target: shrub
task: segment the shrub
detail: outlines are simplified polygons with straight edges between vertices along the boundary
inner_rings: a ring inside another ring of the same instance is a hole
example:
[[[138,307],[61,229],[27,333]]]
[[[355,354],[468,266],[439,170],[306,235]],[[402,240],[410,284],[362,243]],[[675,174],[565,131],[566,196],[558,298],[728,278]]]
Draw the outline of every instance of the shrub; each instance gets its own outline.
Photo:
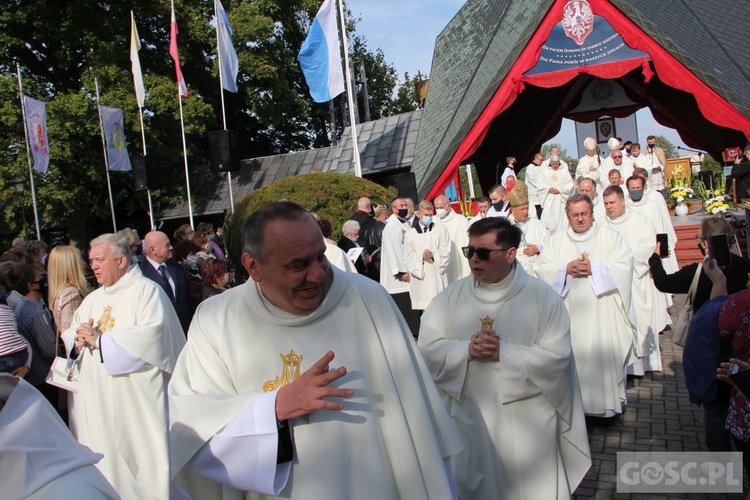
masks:
[[[332,237],[335,241],[340,235],[342,226],[356,210],[359,197],[367,196],[375,203],[388,203],[396,195],[382,186],[368,180],[347,174],[335,173],[311,173],[286,178],[263,187],[251,193],[236,203],[234,216],[227,223],[226,243],[239,272],[244,275],[244,269],[241,269],[240,258],[242,250],[241,233],[242,224],[251,213],[266,204],[284,199],[294,202],[330,221],[334,232]]]

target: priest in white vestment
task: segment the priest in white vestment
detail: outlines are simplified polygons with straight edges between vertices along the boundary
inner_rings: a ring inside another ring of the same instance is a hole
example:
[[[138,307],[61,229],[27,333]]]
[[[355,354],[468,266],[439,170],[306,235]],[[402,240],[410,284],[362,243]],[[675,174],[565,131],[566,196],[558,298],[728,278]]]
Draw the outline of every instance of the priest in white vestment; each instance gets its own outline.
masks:
[[[446,274],[447,280],[449,284],[469,275],[470,271],[467,260],[459,257],[461,254],[461,248],[468,244],[468,233],[469,223],[464,215],[456,213],[450,205],[449,199],[444,195],[439,195],[433,201],[435,208],[436,217],[434,222],[445,226],[448,232],[451,243],[451,255],[455,256],[450,259]]]
[[[537,187],[538,180],[541,170],[541,166],[544,160],[542,153],[536,153],[533,160],[526,168],[526,175],[524,181],[526,184],[529,198],[530,212],[530,217],[539,219],[541,213],[541,201],[539,200]]]
[[[565,215],[565,204],[569,195],[573,193],[574,187],[574,182],[567,168],[561,166],[560,156],[552,155],[547,167],[543,167],[537,180],[537,193],[542,205],[541,221],[550,232],[564,230],[567,226],[567,221]]]
[[[656,231],[650,221],[634,214],[626,205],[624,193],[619,186],[609,186],[604,193],[604,202],[607,212],[606,223],[608,227],[619,234],[632,250],[634,258],[634,267],[632,300],[638,334],[638,343],[634,347],[636,356],[632,356],[627,370],[634,375],[642,376],[647,371],[662,371],[662,365],[658,334],[671,322],[663,294],[657,290],[651,277],[648,260],[652,255],[656,240]]]
[[[364,277],[332,268],[325,259],[323,238],[311,217],[299,204],[277,201],[251,214],[243,226],[244,251],[241,260],[252,280],[199,305],[169,388],[172,462],[176,483],[195,499],[286,498],[301,500],[342,499],[455,499],[454,484],[446,461],[462,447],[407,326],[383,287]]]
[[[44,500],[56,498],[73,498],[83,500],[120,499],[120,497],[94,465],[103,457],[77,442],[56,411],[37,389],[22,379],[5,373],[0,373],[0,470],[3,476],[2,489],[2,498],[6,500]]]
[[[412,226],[405,234],[404,253],[404,261],[410,274],[409,289],[413,310],[424,310],[435,295],[441,292],[448,285],[447,272],[451,259],[458,257],[452,255],[450,238],[446,227],[433,222],[433,206],[431,202],[424,200],[419,203],[416,213],[417,217]]]
[[[591,178],[582,178],[577,181],[576,193],[587,195],[592,202],[594,209],[593,208],[594,221],[604,222],[606,215],[603,203],[602,202],[602,198],[598,192],[596,184]]]
[[[466,253],[474,275],[456,282],[435,298],[423,316],[418,344],[464,444],[464,451],[451,460],[461,498],[476,500],[489,499],[538,499],[569,498],[591,465],[588,440],[574,358],[571,347],[569,318],[561,299],[549,286],[527,274],[515,259],[521,232],[507,220],[489,219],[472,225]]]
[[[657,232],[667,234],[670,253],[668,257],[663,258],[663,263],[666,273],[671,274],[679,270],[675,249],[677,241],[677,236],[671,221],[668,207],[660,193],[648,189],[647,182],[643,182],[643,177],[637,178],[631,177],[626,180],[626,187],[628,191],[626,202],[633,212],[643,216],[652,222]],[[645,171],[635,169],[643,175]]]
[[[70,328],[62,335],[69,353],[74,345],[81,353],[79,384],[75,406],[78,440],[105,457],[96,465],[123,498],[168,499],[170,495],[170,479],[167,443],[168,424],[166,387],[180,352],[185,343],[185,335],[169,298],[158,284],[142,275],[139,266],[130,266],[130,246],[121,235],[105,234],[91,241],[90,258],[92,271],[101,287],[87,296],[75,313]]]
[[[594,181],[600,189],[603,179],[607,174],[602,165],[603,159],[597,151],[597,144],[594,138],[588,136],[583,143],[586,154],[579,159],[575,174],[575,180],[578,181],[583,178],[588,178]]]
[[[528,215],[531,209],[527,186],[523,181],[518,181],[507,197],[512,205],[511,214],[508,219],[512,224],[521,230],[521,240],[516,253],[516,260],[530,276],[536,276],[532,266],[541,252],[548,237],[548,231],[538,219],[533,219]]]
[[[586,414],[601,417],[611,417],[622,412],[622,406],[626,403],[625,368],[636,334],[632,312],[631,294],[633,271],[633,253],[625,241],[616,233],[599,223],[593,221],[591,201],[586,195],[574,194],[569,199],[566,209],[570,226],[567,230],[553,234],[549,239],[535,267],[538,276],[553,287],[563,298],[571,319],[571,336]]]

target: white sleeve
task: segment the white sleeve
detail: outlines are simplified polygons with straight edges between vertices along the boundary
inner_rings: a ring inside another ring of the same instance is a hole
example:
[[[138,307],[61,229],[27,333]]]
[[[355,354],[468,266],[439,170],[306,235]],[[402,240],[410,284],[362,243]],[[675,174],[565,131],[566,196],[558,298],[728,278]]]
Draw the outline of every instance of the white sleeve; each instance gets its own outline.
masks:
[[[564,297],[567,293],[570,287],[570,283],[567,279],[567,263],[561,264],[550,285],[561,297]]]
[[[109,334],[105,333],[97,339],[98,347],[101,351],[102,356],[106,371],[111,376],[122,375],[135,372],[149,366],[149,363],[138,357],[118,344]]]
[[[591,278],[591,285],[594,292],[597,297],[600,297],[605,294],[618,289],[614,279],[610,271],[606,265],[600,261],[591,261],[591,268],[592,273]]]
[[[262,395],[207,442],[191,459],[187,465],[200,474],[212,480],[239,490],[257,492],[269,495],[277,496],[286,485],[291,469],[292,461],[277,465],[278,431],[275,409],[276,391]]]

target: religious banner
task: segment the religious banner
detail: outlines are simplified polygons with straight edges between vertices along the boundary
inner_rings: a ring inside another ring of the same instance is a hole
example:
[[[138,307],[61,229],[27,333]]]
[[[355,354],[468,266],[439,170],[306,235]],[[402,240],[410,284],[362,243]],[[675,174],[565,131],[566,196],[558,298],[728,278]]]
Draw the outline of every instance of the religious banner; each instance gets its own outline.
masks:
[[[649,57],[647,53],[629,48],[620,35],[605,18],[594,14],[588,2],[584,0],[572,0],[565,5],[562,14],[562,20],[554,26],[542,48],[536,65],[524,74],[533,75],[571,69],[582,66],[589,66]]]
[[[127,148],[124,130],[123,110],[119,108],[112,108],[100,106],[105,137],[107,153],[110,171],[128,171],[132,170]]]
[[[49,146],[47,138],[46,110],[45,103],[23,95],[23,104],[25,110],[29,144],[34,160],[33,168],[39,172],[46,173],[48,169],[49,161]]]

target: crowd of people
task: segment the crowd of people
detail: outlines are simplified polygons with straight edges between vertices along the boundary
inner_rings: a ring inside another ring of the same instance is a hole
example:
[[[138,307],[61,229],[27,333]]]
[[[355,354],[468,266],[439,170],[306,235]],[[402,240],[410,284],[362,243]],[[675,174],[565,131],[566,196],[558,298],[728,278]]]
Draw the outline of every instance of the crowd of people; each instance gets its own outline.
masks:
[[[663,164],[648,138],[648,163],[642,163],[639,145],[611,142],[609,155],[602,159],[592,138],[583,143],[588,152],[572,175],[556,150],[518,171],[513,156],[498,183],[476,201],[477,214],[466,218],[443,194],[431,200],[393,199],[387,208],[361,197],[335,243],[331,224],[290,201],[271,203],[251,214],[242,225],[242,253],[235,259],[249,274],[247,283],[233,285],[220,235],[211,225],[181,226],[172,236],[154,230],[141,238],[131,229],[91,240],[87,258],[97,286],[88,285],[81,251],[69,245],[48,250],[42,242],[21,242],[0,256],[0,283],[4,305],[0,306],[0,370],[11,375],[0,375],[0,422],[11,411],[25,424],[59,429],[58,416],[45,405],[35,405],[33,386],[57,409],[67,406],[68,426],[81,446],[66,436],[46,447],[35,441],[36,452],[51,464],[64,458],[70,465],[43,473],[15,464],[19,477],[40,476],[12,487],[18,498],[31,496],[73,477],[83,498],[235,498],[254,491],[254,498],[569,498],[591,465],[586,418],[613,418],[626,409],[626,378],[662,370],[659,335],[670,324],[671,293],[685,293],[697,279],[693,305],[701,318],[711,301],[723,297],[720,311],[710,317],[741,368],[749,368],[747,324],[741,320],[750,261],[734,254],[729,267],[691,266],[677,270],[674,249],[676,242],[663,195]],[[708,449],[750,449],[750,434],[742,416],[750,412],[748,401],[728,390],[728,355],[713,367],[712,379],[723,386],[705,406]],[[78,387],[64,396],[45,380],[55,357],[65,358]],[[724,218],[706,218],[697,239],[702,252],[713,234],[734,234]],[[34,405],[34,411],[7,410],[12,405]],[[721,435],[717,422],[723,417],[729,431]],[[656,234],[667,234],[663,252]],[[52,445],[66,447],[58,457]]]

